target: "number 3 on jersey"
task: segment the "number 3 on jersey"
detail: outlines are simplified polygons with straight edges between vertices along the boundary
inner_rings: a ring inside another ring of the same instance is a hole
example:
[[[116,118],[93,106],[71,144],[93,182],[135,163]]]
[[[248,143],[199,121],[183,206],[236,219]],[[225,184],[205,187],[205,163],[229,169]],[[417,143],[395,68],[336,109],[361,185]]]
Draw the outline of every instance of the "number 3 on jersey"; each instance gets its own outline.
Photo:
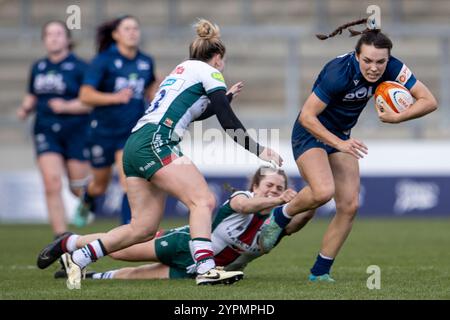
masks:
[[[158,109],[160,103],[165,96],[166,94],[166,90],[164,89],[159,92],[159,98],[154,100],[153,101],[152,103],[146,111],[145,114],[151,113],[152,112]]]

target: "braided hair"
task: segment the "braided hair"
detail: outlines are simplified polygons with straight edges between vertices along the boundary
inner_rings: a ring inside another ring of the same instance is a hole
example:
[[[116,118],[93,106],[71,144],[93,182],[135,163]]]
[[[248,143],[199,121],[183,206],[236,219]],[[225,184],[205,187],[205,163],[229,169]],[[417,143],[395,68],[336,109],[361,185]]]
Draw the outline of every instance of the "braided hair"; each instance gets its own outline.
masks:
[[[327,35],[321,34],[317,34],[316,37],[321,40],[325,40],[332,37],[336,36],[338,34],[342,34],[343,30],[348,29],[351,37],[361,35],[361,36],[356,45],[355,48],[356,53],[359,54],[361,50],[362,44],[371,45],[379,49],[388,49],[388,52],[390,55],[393,44],[389,37],[383,33],[381,31],[376,25],[373,21],[368,18],[365,18],[346,23],[342,25],[337,28],[331,33]],[[359,25],[363,24],[367,25],[366,29],[360,31],[356,31],[350,28],[352,26]]]
[[[343,30],[349,28],[349,33],[350,31],[351,36],[355,36],[369,31],[372,29],[366,28],[365,30],[361,31],[356,31],[352,29],[350,29],[349,27],[362,24],[367,24],[368,18],[363,18],[365,19],[360,19],[355,21],[349,22],[340,26],[337,28],[331,33],[327,35],[323,34],[317,34],[316,37],[321,40],[325,40],[332,37],[336,36],[338,34],[342,34]]]

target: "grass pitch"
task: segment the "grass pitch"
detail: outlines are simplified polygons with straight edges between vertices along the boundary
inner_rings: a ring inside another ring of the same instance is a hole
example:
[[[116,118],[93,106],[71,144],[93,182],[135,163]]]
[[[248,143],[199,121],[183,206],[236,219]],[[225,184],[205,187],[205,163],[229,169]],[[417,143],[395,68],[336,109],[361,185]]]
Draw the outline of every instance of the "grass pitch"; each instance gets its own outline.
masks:
[[[357,219],[351,233],[333,266],[332,275],[337,282],[333,284],[325,283],[309,283],[306,279],[320,247],[322,237],[328,224],[328,219],[315,219],[298,233],[284,239],[271,253],[254,261],[245,269],[245,279],[231,286],[216,286],[196,287],[194,280],[170,280],[124,281],[119,280],[83,281],[81,290],[68,291],[64,280],[53,280],[53,274],[57,269],[57,263],[45,270],[38,269],[35,265],[37,255],[41,248],[52,240],[50,229],[44,225],[0,225],[0,299],[166,299],[203,300],[207,299],[236,300],[258,300],[273,299],[277,300],[326,299],[450,299],[450,219]],[[381,288],[369,290],[366,285],[369,275],[366,270],[372,264],[381,268]],[[138,264],[119,262],[106,258],[90,266],[92,270],[101,271]],[[115,226],[115,221],[101,221],[77,232],[84,233],[106,231]],[[185,221],[167,221],[162,226],[169,227],[183,225]]]

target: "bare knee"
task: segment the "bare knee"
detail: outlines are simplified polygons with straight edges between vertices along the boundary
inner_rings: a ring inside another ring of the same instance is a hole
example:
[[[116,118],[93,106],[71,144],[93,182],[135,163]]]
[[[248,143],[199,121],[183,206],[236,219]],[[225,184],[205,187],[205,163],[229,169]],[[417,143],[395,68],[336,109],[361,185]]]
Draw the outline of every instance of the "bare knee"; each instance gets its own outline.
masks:
[[[347,218],[350,222],[353,221],[359,208],[359,200],[356,196],[354,199],[336,203],[336,210],[339,215],[343,218]]]
[[[133,231],[131,236],[133,237],[134,243],[140,243],[152,240],[156,235],[158,228],[157,226],[147,225],[141,225],[133,222],[133,219],[130,224],[130,227],[131,225]]]
[[[326,203],[332,199],[334,195],[335,191],[334,186],[324,186],[314,189],[312,189],[313,199],[313,200],[317,206],[320,206]]]
[[[209,212],[213,212],[215,208],[216,204],[216,200],[214,195],[211,191],[195,199],[193,199],[192,203],[188,206],[190,210],[194,209],[199,208],[206,208]]]
[[[44,182],[46,195],[53,195],[60,194],[62,189],[62,184],[60,176],[56,175],[49,175],[45,177],[44,178]]]

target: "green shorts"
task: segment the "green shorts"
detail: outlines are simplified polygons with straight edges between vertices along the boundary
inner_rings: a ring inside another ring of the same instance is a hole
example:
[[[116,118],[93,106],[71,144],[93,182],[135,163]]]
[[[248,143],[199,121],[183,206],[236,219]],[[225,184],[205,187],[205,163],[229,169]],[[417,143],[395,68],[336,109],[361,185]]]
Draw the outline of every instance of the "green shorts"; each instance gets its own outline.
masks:
[[[192,258],[189,245],[190,237],[190,231],[189,226],[184,226],[182,227],[166,230],[165,230],[155,238],[155,251],[159,261],[170,267],[169,278],[173,279],[180,278],[192,278],[196,276],[195,269],[195,263]]]
[[[172,129],[162,125],[154,124],[149,123],[131,134],[125,145],[123,153],[123,169],[127,177],[139,177],[148,180],[160,169],[183,155],[178,145],[180,139],[171,139],[172,135]]]

